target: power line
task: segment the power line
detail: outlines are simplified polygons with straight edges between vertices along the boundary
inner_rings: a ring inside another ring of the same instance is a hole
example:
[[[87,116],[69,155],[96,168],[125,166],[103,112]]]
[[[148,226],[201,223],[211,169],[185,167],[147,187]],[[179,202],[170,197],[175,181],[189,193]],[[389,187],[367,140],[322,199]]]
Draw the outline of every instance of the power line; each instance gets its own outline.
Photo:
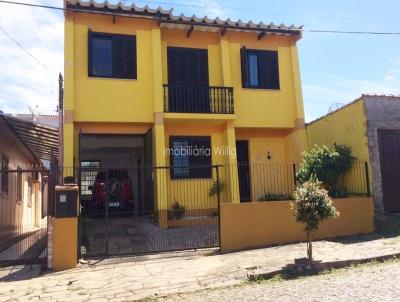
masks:
[[[261,14],[266,15],[276,16],[291,17],[299,17],[299,15],[286,13],[286,14],[273,12],[257,8],[241,7],[219,6],[217,8],[243,11],[252,12]],[[396,22],[399,20],[389,19],[391,20],[377,19],[344,18],[340,18],[325,16],[319,16],[313,15],[314,18],[322,19],[343,20],[351,21],[366,22]],[[174,3],[159,1],[150,1],[144,0],[143,3],[148,3],[162,5],[166,5],[188,7],[196,7],[204,9],[208,8],[204,5],[175,2]]]
[[[44,68],[49,71],[51,71],[51,69],[43,63],[36,57],[30,52],[20,43],[9,34],[2,28],[0,26],[0,31],[6,36],[20,48],[28,55],[39,64]]]
[[[373,35],[400,35],[400,32],[385,32],[363,31],[356,31],[334,30],[329,30],[311,29],[303,28],[301,29],[293,29],[293,31],[299,31],[314,33],[321,33],[344,34],[352,34]],[[0,3],[15,5],[19,5],[23,6],[40,8],[56,10],[61,11],[82,12],[82,10],[75,9],[71,8],[57,7],[53,6],[28,3],[4,0],[0,0]],[[97,11],[93,12],[88,10],[83,12],[87,13],[111,15],[122,17],[127,17],[129,16],[119,13],[112,13]],[[135,18],[135,15],[130,17]],[[161,3],[160,1],[156,3]],[[292,29],[287,29],[290,30]]]

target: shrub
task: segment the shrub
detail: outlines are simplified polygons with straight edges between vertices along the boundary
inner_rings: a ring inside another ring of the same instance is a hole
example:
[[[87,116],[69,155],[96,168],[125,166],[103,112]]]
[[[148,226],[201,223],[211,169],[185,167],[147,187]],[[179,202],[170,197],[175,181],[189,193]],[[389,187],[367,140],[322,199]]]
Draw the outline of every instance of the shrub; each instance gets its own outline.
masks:
[[[176,200],[172,206],[172,210],[169,210],[167,214],[169,220],[174,219],[179,220],[183,218],[185,211],[185,207],[179,204],[181,203],[178,202]]]
[[[355,158],[351,154],[351,148],[343,145],[335,145],[333,149],[331,149],[324,145],[321,146],[315,145],[313,149],[308,152],[304,152],[302,162],[300,168],[296,174],[296,178],[299,182],[301,184],[307,181],[314,175],[321,182],[333,197],[338,191],[345,192],[345,188],[339,186],[339,177],[343,176],[350,169]]]
[[[289,200],[293,199],[293,197],[289,195],[280,194],[270,193],[265,193],[259,197],[258,200],[259,201],[280,201]]]
[[[295,202],[292,203],[292,207],[296,221],[305,224],[305,230],[307,234],[307,255],[309,260],[312,260],[312,233],[317,230],[321,222],[329,218],[334,218],[338,216],[339,212],[334,207],[327,191],[321,187],[322,183],[314,177],[313,177],[296,188],[294,195]]]

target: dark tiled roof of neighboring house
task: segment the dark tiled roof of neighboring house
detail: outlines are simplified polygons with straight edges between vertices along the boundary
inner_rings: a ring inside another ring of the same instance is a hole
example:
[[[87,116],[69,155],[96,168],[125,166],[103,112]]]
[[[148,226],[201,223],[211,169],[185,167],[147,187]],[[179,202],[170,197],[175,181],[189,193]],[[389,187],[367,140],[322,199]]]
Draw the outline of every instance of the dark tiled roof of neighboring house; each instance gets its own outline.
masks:
[[[58,128],[59,126],[59,122],[58,115],[54,115],[32,114],[15,114],[14,116],[20,119],[33,122],[37,124],[49,126]]]
[[[197,17],[196,15],[190,16],[172,14],[172,9],[166,10],[160,7],[153,9],[147,6],[139,7],[134,4],[126,5],[120,2],[116,4],[112,4],[108,2],[97,2],[93,0],[84,1],[80,0],[64,0],[66,8],[75,11],[98,12],[113,15],[117,15],[134,16],[155,19],[159,21],[160,27],[174,29],[172,28],[180,29],[206,31],[218,32],[222,29],[224,30],[241,31],[258,32],[261,36],[268,35],[275,35],[296,36],[301,37],[302,26],[298,27],[293,25],[287,26],[283,24],[277,25],[273,23],[265,24],[263,22],[253,23],[252,21],[244,22],[240,20],[233,21],[228,18],[224,20],[219,18]]]

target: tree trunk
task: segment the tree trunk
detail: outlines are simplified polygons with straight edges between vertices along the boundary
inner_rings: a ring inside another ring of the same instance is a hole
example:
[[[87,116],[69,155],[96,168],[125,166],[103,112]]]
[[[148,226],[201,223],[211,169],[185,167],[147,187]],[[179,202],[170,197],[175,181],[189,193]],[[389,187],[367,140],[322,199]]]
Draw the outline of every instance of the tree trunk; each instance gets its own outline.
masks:
[[[312,235],[311,231],[307,228],[307,256],[310,261],[312,260]]]

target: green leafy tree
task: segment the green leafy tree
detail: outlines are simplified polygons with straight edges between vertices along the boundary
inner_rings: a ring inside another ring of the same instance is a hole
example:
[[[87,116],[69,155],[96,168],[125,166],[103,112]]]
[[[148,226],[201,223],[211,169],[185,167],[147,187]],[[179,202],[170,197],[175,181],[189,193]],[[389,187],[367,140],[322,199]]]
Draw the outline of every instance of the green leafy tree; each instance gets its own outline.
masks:
[[[339,213],[332,204],[332,201],[329,196],[327,191],[321,187],[322,183],[312,176],[309,180],[297,187],[294,193],[294,198],[295,202],[292,203],[292,207],[296,221],[305,224],[305,230],[307,234],[307,256],[309,260],[312,260],[312,233],[317,230],[321,222],[327,219],[337,217]]]
[[[312,150],[302,153],[303,157],[301,165],[296,175],[297,180],[301,183],[308,181],[311,177],[313,175],[324,184],[325,187],[333,197],[338,192],[338,179],[342,176],[350,169],[355,158],[351,154],[351,148],[343,145],[334,145],[334,148],[332,149],[324,145],[321,146],[315,145]]]

